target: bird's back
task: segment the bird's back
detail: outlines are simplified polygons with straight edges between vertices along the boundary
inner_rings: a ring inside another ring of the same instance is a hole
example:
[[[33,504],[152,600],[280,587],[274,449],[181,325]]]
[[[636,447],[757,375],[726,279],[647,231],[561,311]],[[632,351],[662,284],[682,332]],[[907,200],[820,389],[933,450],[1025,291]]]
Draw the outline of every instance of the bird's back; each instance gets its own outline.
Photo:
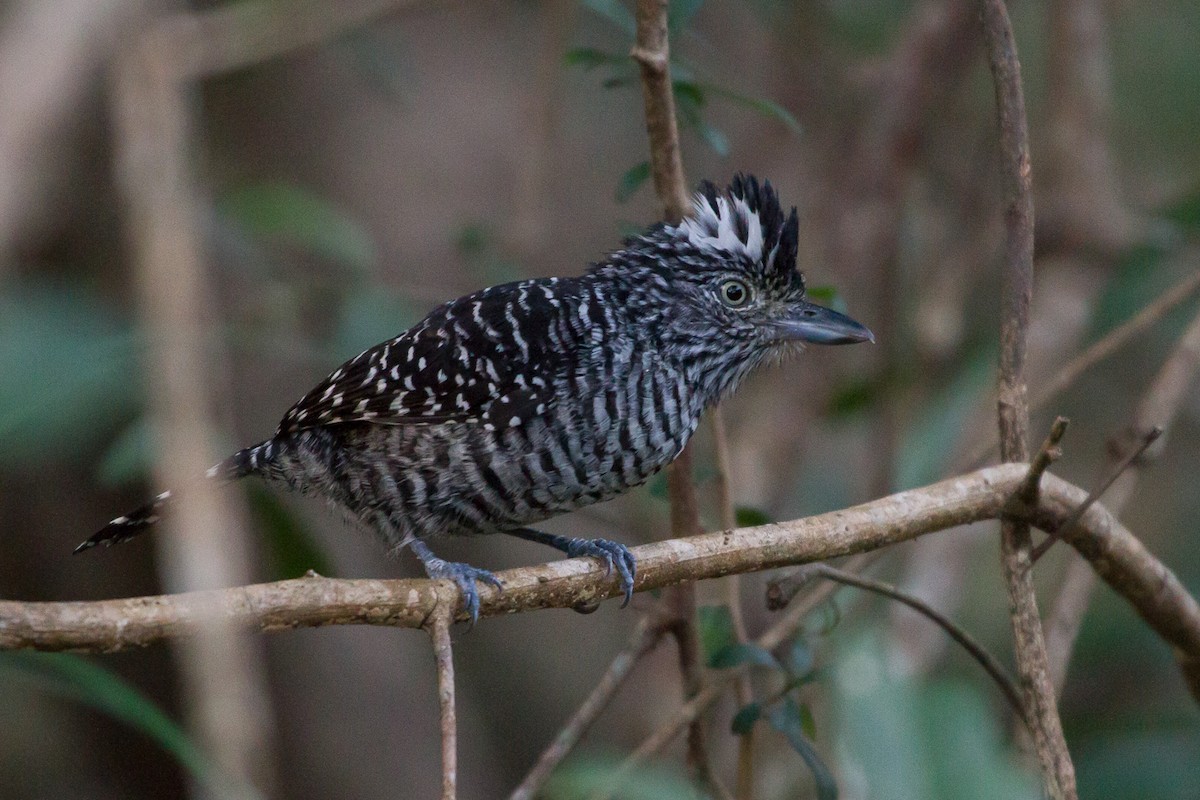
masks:
[[[646,321],[631,315],[625,290],[602,275],[590,274],[581,278],[532,280],[494,287],[443,305],[410,330],[357,356],[328,377],[285,415],[263,472],[303,491],[328,497],[383,533],[393,543],[438,532],[479,533],[519,527],[611,497],[641,483],[676,457],[694,430],[702,411],[689,391],[685,373],[663,353]]]

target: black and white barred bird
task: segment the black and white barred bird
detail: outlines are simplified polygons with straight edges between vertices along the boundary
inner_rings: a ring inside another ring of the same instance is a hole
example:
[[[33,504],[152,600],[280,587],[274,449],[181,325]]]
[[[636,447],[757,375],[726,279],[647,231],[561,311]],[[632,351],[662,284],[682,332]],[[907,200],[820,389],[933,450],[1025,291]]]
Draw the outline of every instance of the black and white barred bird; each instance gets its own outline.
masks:
[[[552,546],[572,556],[595,556],[619,573],[627,603],[633,591],[636,563],[626,547],[614,541],[573,539],[529,529],[530,524],[601,501],[641,484],[680,455],[706,409],[736,388],[755,367],[811,343],[836,344],[873,341],[872,334],[855,320],[805,300],[805,282],[796,267],[798,224],[795,208],[786,217],[771,184],[738,175],[724,192],[705,181],[694,198],[694,214],[678,225],[656,224],[579,277],[533,279],[491,287],[442,305],[411,329],[348,360],[287,412],[273,438],[236,453],[208,472],[222,481],[257,475],[340,505],[395,548],[409,547],[422,561],[429,577],[456,581],[471,619],[479,613],[476,580],[501,586],[490,571],[438,559],[426,543],[434,534],[506,533]],[[169,492],[134,512],[115,519],[76,550],[127,540],[158,520]]]

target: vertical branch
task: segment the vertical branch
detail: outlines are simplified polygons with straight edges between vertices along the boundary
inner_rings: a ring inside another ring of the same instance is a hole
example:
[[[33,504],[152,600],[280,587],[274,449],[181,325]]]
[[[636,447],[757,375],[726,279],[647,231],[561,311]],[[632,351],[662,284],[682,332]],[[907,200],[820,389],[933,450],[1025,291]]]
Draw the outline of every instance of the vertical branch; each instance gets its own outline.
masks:
[[[452,646],[449,631],[453,618],[454,601],[449,598],[441,598],[438,608],[431,616],[427,629],[430,635],[436,661],[442,750],[442,800],[457,800],[457,751],[455,685]]]
[[[669,62],[668,17],[668,0],[638,0],[636,11],[637,34],[631,56],[639,64],[650,149],[650,161],[656,192],[663,204],[666,220],[677,224],[690,209],[686,180],[683,171]],[[666,601],[675,620],[671,629],[677,641],[685,695],[689,700],[702,689],[703,673],[695,622],[696,598],[694,583],[670,589]],[[673,537],[691,536],[701,531],[696,491],[692,483],[693,450],[689,444],[669,468],[667,475]],[[702,723],[697,719],[689,728],[688,759],[704,783],[712,785]]]
[[[1002,459],[1006,461],[1024,461],[1029,457],[1027,388],[1025,379],[1026,341],[1033,276],[1033,207],[1027,123],[1019,63],[1009,17],[1003,0],[985,0],[983,18],[984,34],[995,87],[1003,168],[1006,180],[1006,239],[1002,291],[1002,316],[998,414]],[[1030,524],[1007,517],[1001,524],[1002,563],[1009,600],[1016,656],[1027,713],[1044,782],[1052,797],[1073,800],[1077,795],[1073,767],[1062,730],[1049,672],[1044,637],[1033,584]]]
[[[210,449],[215,427],[210,409],[213,349],[203,313],[208,301],[197,223],[200,204],[191,179],[191,118],[184,80],[174,70],[173,50],[159,27],[153,28],[117,61],[113,99],[118,135],[118,183],[128,203],[127,229],[136,262],[140,309],[151,345],[148,364],[150,405],[161,456],[154,475],[164,486],[187,487],[176,499],[177,507],[160,539],[160,570],[168,590],[176,592],[246,584],[246,541],[233,516],[216,497],[209,482],[196,480],[215,459]],[[181,664],[191,721],[222,770],[249,795],[254,785],[268,792],[273,785],[271,720],[258,644],[243,636],[214,603],[199,610],[199,634],[181,640]]]

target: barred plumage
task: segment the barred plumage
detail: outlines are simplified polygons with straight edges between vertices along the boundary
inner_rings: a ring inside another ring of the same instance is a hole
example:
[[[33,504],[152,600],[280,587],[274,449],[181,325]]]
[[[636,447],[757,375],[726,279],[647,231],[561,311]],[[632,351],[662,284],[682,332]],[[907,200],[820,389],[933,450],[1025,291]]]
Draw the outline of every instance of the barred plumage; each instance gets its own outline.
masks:
[[[327,499],[351,512],[393,547],[408,546],[421,557],[430,576],[457,580],[472,618],[478,609],[475,580],[497,583],[488,571],[436,559],[423,541],[435,534],[509,533],[555,546],[571,555],[594,555],[619,571],[629,601],[636,567],[629,552],[616,542],[550,536],[524,526],[612,497],[641,483],[676,458],[696,428],[705,409],[736,387],[756,366],[805,342],[842,343],[873,340],[869,331],[849,318],[807,302],[796,260],[798,224],[794,208],[786,218],[771,184],[738,175],[723,193],[706,181],[696,196],[694,214],[679,225],[655,225],[579,277],[534,279],[492,287],[442,305],[411,329],[364,352],[342,365],[288,411],[272,439],[237,453],[208,472],[211,478],[230,480],[254,474]],[[126,539],[156,521],[169,493],[141,509],[113,521],[77,549]]]

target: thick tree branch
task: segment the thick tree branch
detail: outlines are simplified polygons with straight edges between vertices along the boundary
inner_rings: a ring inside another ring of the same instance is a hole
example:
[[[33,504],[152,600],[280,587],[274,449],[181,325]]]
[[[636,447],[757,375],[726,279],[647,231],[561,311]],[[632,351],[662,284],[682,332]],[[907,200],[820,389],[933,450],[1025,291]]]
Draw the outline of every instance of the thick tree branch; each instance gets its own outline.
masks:
[[[423,580],[348,580],[310,577],[207,592],[87,602],[34,602],[0,601],[0,648],[112,652],[194,633],[197,610],[209,604],[235,623],[264,632],[329,625],[363,624],[421,628],[444,600],[437,591],[450,585]],[[1010,499],[1025,479],[1029,465],[1006,463],[842,510],[793,521],[657,542],[634,548],[640,566],[636,589],[642,592],[683,582],[806,563],[878,549],[932,532],[999,517],[1010,509]],[[1094,505],[1065,538],[1176,652],[1185,667],[1200,675],[1200,607],[1174,575],[1101,505]],[[620,581],[591,559],[570,559],[497,573],[505,590],[481,587],[481,616],[495,616],[547,608],[567,608],[621,595]],[[1049,473],[1042,480],[1037,507],[1030,512],[1034,525],[1056,531],[1088,494]],[[455,619],[467,619],[458,599]],[[1191,684],[1200,702],[1200,680]]]
[[[1027,331],[1033,280],[1033,200],[1027,124],[1019,61],[1004,0],[984,1],[984,35],[995,87],[1003,168],[1007,182],[1005,267],[1003,272],[1001,346],[998,409],[1001,457],[1005,461],[1025,461],[1029,456],[1028,432],[1029,420],[1025,369]],[[1002,563],[1008,594],[1016,658],[1033,739],[1045,784],[1052,797],[1071,800],[1077,796],[1074,771],[1062,729],[1050,676],[1043,631],[1033,583],[1030,527],[1027,521],[1005,517],[1001,530]]]

